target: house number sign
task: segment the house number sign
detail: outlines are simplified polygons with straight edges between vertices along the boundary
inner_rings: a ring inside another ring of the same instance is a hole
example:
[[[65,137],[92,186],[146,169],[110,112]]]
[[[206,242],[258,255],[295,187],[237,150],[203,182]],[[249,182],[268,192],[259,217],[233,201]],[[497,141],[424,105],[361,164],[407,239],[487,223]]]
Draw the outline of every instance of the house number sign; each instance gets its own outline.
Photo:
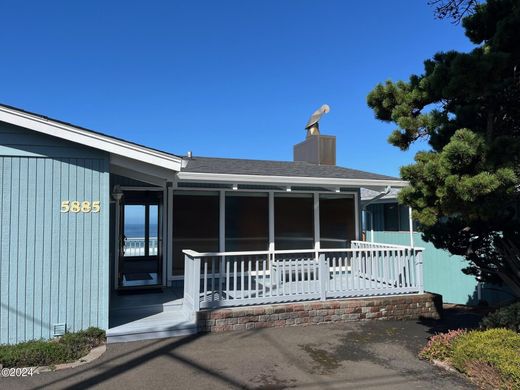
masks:
[[[100,201],[75,201],[65,200],[61,202],[61,212],[64,213],[70,213],[68,212],[75,213],[96,213],[100,212]]]

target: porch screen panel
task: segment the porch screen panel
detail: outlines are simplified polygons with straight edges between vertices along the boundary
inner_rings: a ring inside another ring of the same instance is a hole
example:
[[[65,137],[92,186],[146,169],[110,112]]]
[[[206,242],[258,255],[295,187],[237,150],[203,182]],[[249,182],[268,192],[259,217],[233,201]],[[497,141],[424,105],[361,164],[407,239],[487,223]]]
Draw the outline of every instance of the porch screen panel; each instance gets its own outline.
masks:
[[[275,226],[275,249],[279,250],[300,249],[314,249],[314,202],[312,194],[275,194],[274,202],[275,210],[274,222]]]
[[[185,193],[174,193],[173,201],[173,276],[182,276],[184,271],[184,256],[182,252],[183,249],[190,249],[202,252],[217,252],[219,249],[219,194],[211,192]]]
[[[355,239],[356,235],[355,219],[355,205],[354,198],[350,196],[320,195],[320,244],[321,248],[348,248],[350,245],[350,241]]]
[[[225,207],[226,205],[225,221],[226,251],[245,251],[268,250],[269,241],[269,227],[268,194],[250,193],[228,193],[226,196]]]

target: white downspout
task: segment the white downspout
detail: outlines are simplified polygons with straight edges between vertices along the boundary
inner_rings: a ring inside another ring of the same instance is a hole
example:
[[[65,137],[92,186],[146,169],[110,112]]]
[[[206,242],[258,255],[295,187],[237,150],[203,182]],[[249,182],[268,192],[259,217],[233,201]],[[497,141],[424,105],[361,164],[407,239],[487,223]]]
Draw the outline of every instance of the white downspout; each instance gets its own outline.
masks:
[[[410,245],[413,249],[414,245],[413,228],[412,212],[412,208],[410,206],[409,209],[409,225],[410,241]]]
[[[365,226],[363,226],[363,231],[366,232],[367,230],[366,224],[367,220],[366,215],[368,213],[370,213],[371,219],[371,242],[374,242],[373,220],[373,213],[367,211],[367,206],[371,204],[381,198],[389,194],[391,190],[391,186],[387,186],[384,191],[383,191],[373,198],[363,203],[362,210],[365,214],[365,218],[363,218],[363,223],[364,221]]]

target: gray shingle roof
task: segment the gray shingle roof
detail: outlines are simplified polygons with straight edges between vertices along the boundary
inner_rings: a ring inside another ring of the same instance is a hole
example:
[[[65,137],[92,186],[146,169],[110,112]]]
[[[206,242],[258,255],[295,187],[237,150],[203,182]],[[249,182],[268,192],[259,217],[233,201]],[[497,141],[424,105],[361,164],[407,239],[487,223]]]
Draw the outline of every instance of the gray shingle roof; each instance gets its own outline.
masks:
[[[182,169],[183,172],[250,175],[280,176],[301,177],[335,178],[342,179],[362,179],[385,180],[401,180],[398,178],[336,166],[320,165],[304,162],[275,161],[269,160],[258,160],[204,157],[195,156],[190,159],[185,159],[189,162],[186,167]]]
[[[378,191],[370,190],[372,189],[361,188],[361,200],[367,200],[371,199],[380,194],[380,192]],[[391,188],[389,193],[381,198],[379,199],[386,200],[396,200],[397,196],[398,192],[399,194],[400,189],[396,188]]]

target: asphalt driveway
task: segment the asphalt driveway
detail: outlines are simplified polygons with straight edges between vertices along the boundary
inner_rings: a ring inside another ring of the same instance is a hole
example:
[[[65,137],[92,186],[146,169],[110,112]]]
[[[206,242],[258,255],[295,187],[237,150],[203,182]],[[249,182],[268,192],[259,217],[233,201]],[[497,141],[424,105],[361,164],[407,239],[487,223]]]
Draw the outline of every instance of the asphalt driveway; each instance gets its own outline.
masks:
[[[443,329],[475,325],[479,318],[470,313],[454,311],[449,313],[446,320],[423,323],[412,321],[374,321],[336,325],[314,326],[201,335],[158,340],[108,345],[107,351],[100,359],[75,369],[37,375],[30,378],[0,378],[0,389],[86,388],[121,389],[160,389],[167,388],[190,389],[227,389],[231,388],[264,389],[302,388],[307,389],[459,389],[474,388],[459,375],[446,372],[417,359],[417,353],[430,334]]]

